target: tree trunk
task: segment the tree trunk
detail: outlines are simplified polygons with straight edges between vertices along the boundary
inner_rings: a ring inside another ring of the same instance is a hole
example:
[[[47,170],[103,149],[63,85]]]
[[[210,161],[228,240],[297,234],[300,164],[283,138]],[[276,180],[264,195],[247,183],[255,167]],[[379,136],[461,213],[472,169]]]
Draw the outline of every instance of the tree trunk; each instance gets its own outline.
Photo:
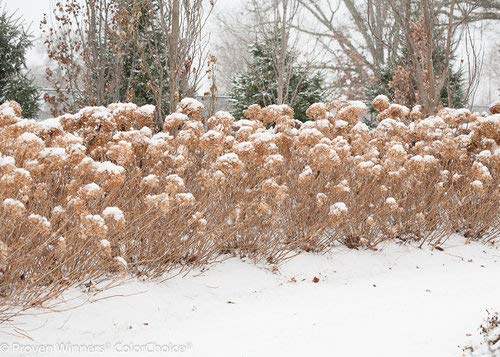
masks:
[[[179,99],[178,77],[179,69],[179,43],[180,21],[180,5],[179,0],[172,0],[172,15],[171,31],[169,41],[169,81],[170,113],[175,112]]]

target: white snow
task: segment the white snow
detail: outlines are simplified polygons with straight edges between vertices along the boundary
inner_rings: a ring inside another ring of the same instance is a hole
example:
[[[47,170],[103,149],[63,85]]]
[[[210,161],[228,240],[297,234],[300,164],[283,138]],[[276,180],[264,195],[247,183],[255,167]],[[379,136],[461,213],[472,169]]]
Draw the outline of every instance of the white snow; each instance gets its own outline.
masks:
[[[389,198],[386,198],[386,203],[390,205],[395,205],[396,203],[396,202],[395,198],[391,197],[387,197]]]
[[[304,169],[300,175],[299,173],[299,179],[302,180],[313,174],[313,172],[310,166],[306,165]]]
[[[253,146],[252,142],[244,141],[243,142],[239,142],[239,143],[235,145],[235,150],[241,153],[246,153],[250,152],[254,150],[254,144]]]
[[[107,248],[110,247],[110,242],[106,239],[102,239],[101,238],[100,243],[103,248]]]
[[[272,132],[268,131],[263,131],[265,132],[258,132],[251,135],[250,138],[254,143],[259,144],[265,144],[273,142],[275,140],[275,136]]]
[[[339,215],[339,214],[348,212],[348,210],[347,205],[343,202],[338,202],[330,206],[330,215]]]
[[[153,105],[146,105],[142,106],[137,109],[140,114],[147,116],[151,116],[155,113],[156,109],[157,108]]]
[[[178,120],[183,122],[189,120],[189,117],[186,115],[182,113],[175,112],[166,116],[165,121],[172,120]]]
[[[369,129],[367,125],[361,122],[358,122],[353,128],[352,130],[354,131],[361,132],[369,132]]]
[[[339,119],[335,121],[335,127],[339,128],[343,128],[348,126],[348,122]]]
[[[0,152],[0,169],[1,167],[10,166],[15,166],[15,158],[11,156],[2,156]]]
[[[371,161],[363,161],[358,164],[358,166],[362,169],[368,169],[373,167],[374,165],[375,164]]]
[[[235,164],[239,163],[240,161],[238,155],[235,153],[232,152],[225,154],[217,158],[217,162],[223,163],[227,163],[228,165]]]
[[[29,221],[30,220],[36,221],[45,226],[48,228],[52,227],[50,222],[46,217],[36,214],[30,214],[28,217]]]
[[[25,177],[26,178],[30,178],[31,176],[30,172],[28,170],[21,168],[17,168],[13,170],[13,172],[20,175]]]
[[[112,207],[107,207],[103,210],[102,215],[105,217],[110,217],[114,219],[116,221],[120,221],[124,220],[124,215],[122,211],[122,210],[117,207],[111,206]]]
[[[202,139],[209,140],[221,140],[223,135],[219,131],[213,130],[209,130],[201,136]]]
[[[122,111],[136,110],[138,108],[136,104],[134,103],[128,102],[124,103],[118,102],[120,103],[113,103],[109,105],[108,104],[108,108],[104,108],[117,112]]]
[[[471,185],[475,188],[479,189],[483,189],[483,185],[482,181],[478,180],[475,180],[471,182]]]
[[[126,170],[121,166],[117,165],[109,161],[100,162],[96,161],[97,162],[94,162],[96,172],[100,173],[104,173],[105,172],[109,174],[113,174],[117,175],[122,173]]]
[[[65,209],[61,206],[60,205],[55,207],[54,207],[51,212],[54,214],[61,213],[65,212]]]
[[[66,160],[67,158],[67,154],[65,148],[57,147],[50,147],[44,149],[40,151],[39,156],[41,158],[48,158],[57,157],[61,159],[62,160]]]
[[[386,95],[380,94],[376,96],[373,100],[373,102],[378,101],[390,102],[389,101],[389,99]]]
[[[60,122],[60,118],[51,118],[39,122],[37,123],[40,128],[44,130],[49,130],[54,129],[58,130],[63,131],[63,128]]]
[[[180,101],[179,105],[182,107],[186,107],[190,110],[196,111],[197,110],[203,110],[204,107],[203,104],[195,99],[191,98],[184,98]]]
[[[175,174],[171,174],[167,176],[166,179],[169,183],[176,184],[177,186],[184,187],[185,184],[184,181],[179,175]]]
[[[15,112],[13,108],[9,106],[5,106],[7,107],[0,108],[0,115],[3,115],[12,117],[16,117],[16,116]]]
[[[367,110],[367,107],[365,103],[361,101],[349,101],[349,103],[348,107],[353,107],[359,109]]]
[[[101,188],[100,186],[95,183],[90,183],[85,185],[81,188],[85,191],[90,193],[93,192],[99,191]]]
[[[44,141],[36,135],[32,133],[26,132],[19,136],[17,140],[22,143],[24,143],[35,142],[39,144],[44,145]]]
[[[50,356],[66,356],[74,354],[57,352],[57,344],[86,345],[102,345],[103,352],[81,353],[77,356],[287,356],[355,356],[414,357],[429,356],[450,357],[461,356],[462,347],[479,342],[478,328],[489,311],[500,311],[500,286],[497,282],[500,275],[500,250],[480,243],[465,244],[461,237],[453,237],[443,246],[444,251],[394,243],[381,244],[379,251],[353,250],[338,246],[324,256],[305,252],[286,262],[275,273],[266,265],[258,265],[235,258],[225,259],[208,270],[195,269],[185,276],[181,274],[165,281],[132,281],[96,295],[86,295],[76,288],[65,294],[58,308],[64,311],[41,314],[31,311],[15,320],[16,326],[23,329],[33,340],[5,333],[0,340],[8,346],[7,356],[37,356],[12,350],[14,344],[33,346],[53,346],[54,351]],[[183,353],[147,352],[123,353],[124,349],[134,347],[138,351],[146,345],[183,348]],[[6,324],[0,331],[12,332]],[[320,282],[312,283],[315,276]]]
[[[103,227],[107,226],[106,225],[104,220],[100,215],[96,214],[96,215],[89,214],[84,217],[89,221],[95,222],[98,226]]]
[[[392,151],[398,153],[406,154],[406,152],[404,148],[401,144],[396,144],[391,147],[391,149]]]
[[[5,209],[9,209],[15,207],[22,209],[25,209],[25,205],[21,202],[19,200],[8,198],[7,198],[3,200],[3,205]]]
[[[114,258],[114,259],[125,268],[129,267],[128,266],[128,265],[124,258],[119,256],[117,257]]]

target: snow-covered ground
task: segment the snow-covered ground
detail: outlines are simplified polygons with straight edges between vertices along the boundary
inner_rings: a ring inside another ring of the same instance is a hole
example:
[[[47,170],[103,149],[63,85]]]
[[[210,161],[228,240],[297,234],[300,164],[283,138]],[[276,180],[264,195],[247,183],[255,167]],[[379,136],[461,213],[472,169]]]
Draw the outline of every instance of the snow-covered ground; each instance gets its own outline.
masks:
[[[7,334],[6,328],[0,329],[0,347],[6,356],[68,356],[70,351],[79,356],[128,356],[127,350],[135,350],[137,356],[363,356],[440,356],[461,356],[463,347],[480,342],[478,328],[489,311],[500,311],[500,248],[477,243],[465,245],[459,237],[449,240],[442,251],[390,243],[381,246],[379,251],[358,251],[340,247],[325,255],[304,253],[286,262],[275,272],[269,266],[258,265],[235,258],[227,259],[205,271],[196,271],[164,281],[133,281],[99,294],[83,305],[64,311],[22,316],[16,320],[17,327],[24,329],[33,340]],[[77,289],[65,295],[66,299],[75,298],[59,308],[78,305],[90,296],[76,295]]]

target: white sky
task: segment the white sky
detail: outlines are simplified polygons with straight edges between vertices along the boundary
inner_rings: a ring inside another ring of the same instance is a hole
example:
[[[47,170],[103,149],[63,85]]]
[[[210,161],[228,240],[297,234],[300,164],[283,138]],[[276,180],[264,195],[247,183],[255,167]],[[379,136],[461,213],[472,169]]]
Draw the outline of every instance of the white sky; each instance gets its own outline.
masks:
[[[59,0],[0,0],[0,3],[7,7],[8,10],[12,11],[17,10],[19,15],[25,18],[27,24],[32,23],[32,28],[33,32],[38,32],[39,23],[42,19],[44,13],[50,12],[51,4],[53,5]],[[215,12],[237,8],[242,2],[242,0],[216,0]]]
[[[39,23],[43,17],[43,13],[47,13],[50,9],[50,4],[56,2],[53,0],[0,0],[3,4],[9,11],[13,11],[17,10],[18,15],[23,17],[27,24],[32,23],[31,28],[33,32],[38,32],[38,27]]]

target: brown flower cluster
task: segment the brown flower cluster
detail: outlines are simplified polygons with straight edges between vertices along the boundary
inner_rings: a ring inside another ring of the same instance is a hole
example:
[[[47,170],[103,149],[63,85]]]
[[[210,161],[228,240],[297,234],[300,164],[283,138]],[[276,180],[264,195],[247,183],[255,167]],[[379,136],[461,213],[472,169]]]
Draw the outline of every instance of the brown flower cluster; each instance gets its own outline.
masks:
[[[228,112],[219,112],[209,118],[203,117],[203,105],[192,99],[181,100],[177,112],[166,116],[162,132],[156,132],[153,125],[154,107],[122,104],[88,108],[41,122],[21,118],[20,106],[12,101],[0,105],[0,296],[6,301],[10,299],[38,305],[67,287],[90,279],[97,281],[113,273],[126,272],[153,277],[180,266],[186,268],[205,264],[222,254],[238,254],[275,263],[301,250],[322,251],[340,243],[353,247],[373,247],[387,239],[414,240],[439,245],[456,231],[471,239],[495,240],[499,233],[500,112],[498,103],[492,105],[490,116],[481,116],[462,109],[444,109],[435,117],[423,118],[419,107],[409,109],[380,96],[373,101],[373,108],[379,111],[377,128],[371,129],[359,120],[368,109],[362,102],[314,103],[307,112],[313,120],[303,123],[294,119],[293,110],[285,105],[274,105],[264,108],[254,105],[245,110],[246,119],[236,121]]]

